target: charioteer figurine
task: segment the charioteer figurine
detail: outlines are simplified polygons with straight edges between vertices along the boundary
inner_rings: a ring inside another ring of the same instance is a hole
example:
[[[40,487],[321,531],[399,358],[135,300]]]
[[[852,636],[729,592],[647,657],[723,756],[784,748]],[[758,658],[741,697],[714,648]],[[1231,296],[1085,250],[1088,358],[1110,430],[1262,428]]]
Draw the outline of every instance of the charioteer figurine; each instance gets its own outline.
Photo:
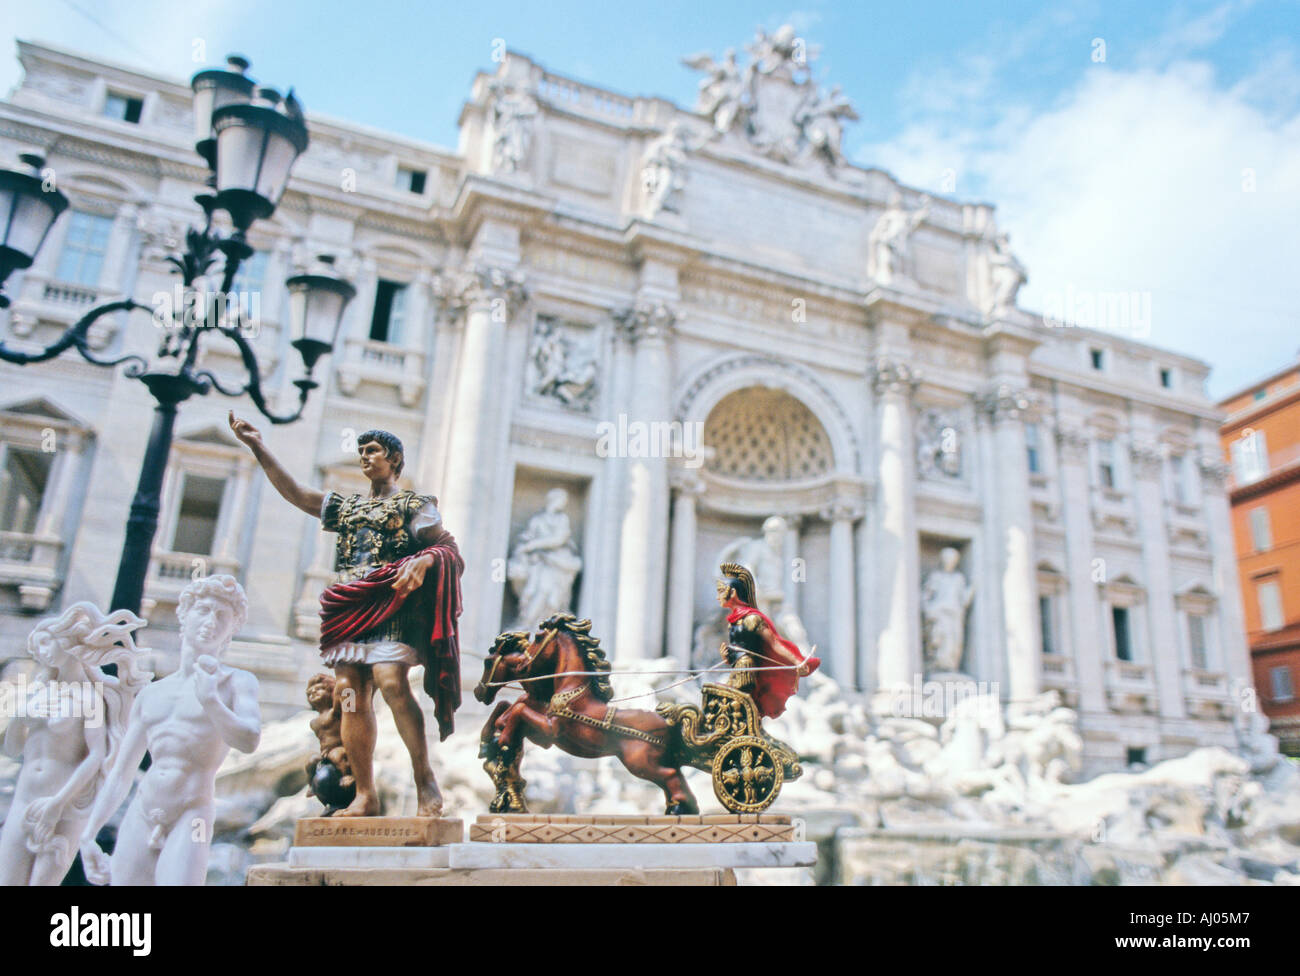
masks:
[[[794,643],[782,637],[771,620],[754,605],[757,601],[755,581],[749,570],[737,563],[723,563],[720,568],[723,577],[716,582],[717,602],[728,611],[729,640],[721,646],[722,658],[734,669],[729,681],[729,685],[750,694],[763,718],[776,718],[784,712],[789,698],[797,692],[799,678],[808,676],[820,666],[820,658],[803,654]]]
[[[335,705],[341,716],[341,738],[355,784],[355,798],[337,816],[377,816],[381,807],[372,772],[377,730],[372,701],[376,686],[383,695],[411,758],[417,792],[418,817],[439,817],[444,802],[429,761],[423,714],[409,684],[408,671],[414,664],[424,665],[424,689],[434,702],[441,740],[450,735],[461,695],[457,620],[461,611],[460,579],[464,565],[453,537],[443,525],[435,498],[396,486],[405,461],[401,440],[383,430],[368,430],[356,438],[361,470],[371,484],[370,493],[347,496],[305,487],[294,480],[266,448],[256,428],[231,414],[228,421],[236,437],[249,447],[280,496],[322,522],[323,529],[338,533],[335,568],[338,578],[321,595],[321,657],[335,672]]]

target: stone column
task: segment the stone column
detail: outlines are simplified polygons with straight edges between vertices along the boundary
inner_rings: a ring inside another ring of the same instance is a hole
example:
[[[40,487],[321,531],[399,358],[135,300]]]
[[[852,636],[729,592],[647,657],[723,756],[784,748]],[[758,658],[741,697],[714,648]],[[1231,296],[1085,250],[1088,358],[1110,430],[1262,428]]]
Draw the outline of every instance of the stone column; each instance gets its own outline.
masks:
[[[245,515],[248,497],[251,485],[253,459],[248,452],[243,452],[238,458],[231,497],[221,514],[217,543],[217,558],[233,560],[237,558],[240,540],[245,524]]]
[[[50,478],[50,488],[45,492],[36,523],[34,535],[38,537],[58,537],[62,541],[62,530],[77,470],[80,465],[85,437],[80,431],[63,431],[58,436],[63,443],[59,444]],[[4,454],[0,454],[1,462]]]
[[[1201,497],[1208,529],[1208,539],[1211,552],[1214,593],[1216,597],[1217,635],[1219,651],[1234,697],[1234,706],[1240,708],[1246,700],[1243,691],[1254,686],[1250,653],[1245,638],[1246,632],[1239,575],[1228,499],[1225,490],[1229,469],[1221,460],[1217,441],[1212,432],[1203,445],[1198,465],[1201,473]]]
[[[1041,637],[1038,626],[1037,577],[1034,561],[1033,527],[1023,414],[1029,407],[1028,394],[1004,383],[980,396],[980,404],[993,420],[997,483],[998,532],[997,542],[1010,701],[1027,701],[1041,690]]]
[[[662,655],[666,564],[666,532],[669,512],[667,459],[662,456],[667,445],[660,445],[659,456],[626,458],[626,501],[620,537],[616,654],[622,658],[653,658]],[[634,370],[628,417],[629,447],[635,446],[635,424],[653,425],[670,421],[670,397],[667,337],[675,321],[675,313],[664,303],[643,301],[619,315],[620,324],[635,346]]]
[[[137,204],[127,203],[120,207],[115,215],[106,246],[103,265],[101,269],[100,283],[107,291],[118,294],[127,292],[129,283],[127,279],[128,267],[133,272],[137,262],[133,260],[133,241],[138,215]]]
[[[786,521],[787,529],[782,546],[783,570],[783,606],[785,610],[801,616],[800,584],[794,580],[792,568],[801,551],[801,532],[803,516],[797,513],[780,516]]]
[[[1106,622],[1101,619],[1096,588],[1093,583],[1090,502],[1089,442],[1085,429],[1061,424],[1055,434],[1058,452],[1062,513],[1065,527],[1071,651],[1079,693],[1079,705],[1082,712],[1107,712],[1104,663],[1110,653]]]
[[[478,264],[462,272],[456,280],[455,303],[463,330],[440,504],[447,528],[455,536],[466,564],[463,580],[465,607],[462,619],[462,647],[485,647],[495,628],[491,595],[501,592],[501,582],[493,578],[492,547],[498,507],[493,504],[503,490],[508,495],[510,488],[499,484],[498,455],[505,445],[497,443],[499,413],[510,406],[502,388],[499,357],[505,346],[509,319],[524,301],[523,278],[511,270]]]
[[[1172,571],[1169,556],[1163,492],[1163,457],[1157,444],[1136,441],[1130,445],[1131,467],[1148,596],[1149,662],[1153,668],[1160,715],[1166,718],[1184,718],[1186,713],[1182,684],[1181,642],[1172,588]]]
[[[910,367],[901,360],[879,359],[876,364],[873,379],[877,402],[878,531],[875,550],[885,597],[883,603],[884,621],[877,644],[876,690],[882,701],[892,701],[893,692],[900,688],[911,688],[914,676],[921,672],[920,625],[920,578],[914,488],[915,483],[911,397],[916,379]]]
[[[830,643],[830,673],[845,689],[855,689],[858,685],[856,670],[856,639],[857,619],[855,601],[855,561],[853,541],[853,525],[863,514],[857,506],[846,500],[838,500],[821,513],[823,518],[830,522],[830,560],[829,601],[831,619],[829,631]]]
[[[696,559],[696,500],[705,487],[701,478],[691,473],[679,475],[675,483],[675,494],[672,507],[671,562],[668,578],[667,641],[666,654],[684,667],[689,665],[693,638],[693,614],[696,581],[694,575]]]

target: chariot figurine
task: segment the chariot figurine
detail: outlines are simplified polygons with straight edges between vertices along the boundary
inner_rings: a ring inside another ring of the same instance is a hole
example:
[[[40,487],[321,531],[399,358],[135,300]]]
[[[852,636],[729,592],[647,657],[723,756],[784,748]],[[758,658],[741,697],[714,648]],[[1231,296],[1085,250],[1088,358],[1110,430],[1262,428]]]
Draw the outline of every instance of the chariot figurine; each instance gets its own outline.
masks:
[[[820,662],[781,637],[770,620],[755,607],[754,581],[748,570],[737,564],[725,563],[717,587],[719,605],[728,610],[729,635],[720,652],[733,670],[726,683],[704,683],[700,708],[688,703],[663,703],[653,710],[617,708],[609,680],[610,665],[591,630],[591,622],[562,611],[542,622],[536,633],[508,632],[497,637],[474,696],[489,705],[506,683],[521,682],[526,694],[512,702],[498,701],[482,732],[480,754],[496,788],[491,813],[527,813],[520,764],[524,740],[582,757],[616,756],[632,774],[663,789],[667,814],[697,814],[700,810],[681,770],[684,765],[710,772],[715,794],[724,808],[735,813],[758,813],[773,805],[784,782],[798,778],[802,771],[796,752],[764,731],[761,719],[781,715],[800,678],[815,670]]]

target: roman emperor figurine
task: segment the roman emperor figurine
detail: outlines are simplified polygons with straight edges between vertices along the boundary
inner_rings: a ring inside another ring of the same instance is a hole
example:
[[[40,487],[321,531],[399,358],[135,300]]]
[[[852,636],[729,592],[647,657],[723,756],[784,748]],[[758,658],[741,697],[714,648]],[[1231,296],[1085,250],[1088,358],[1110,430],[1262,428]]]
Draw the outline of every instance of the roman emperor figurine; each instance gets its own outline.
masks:
[[[411,758],[417,792],[417,816],[439,817],[444,803],[429,760],[423,713],[411,690],[407,672],[414,664],[424,665],[424,690],[433,699],[441,738],[451,735],[455,711],[460,705],[460,674],[457,620],[461,611],[460,578],[464,567],[454,539],[442,524],[435,497],[397,488],[405,457],[400,439],[383,430],[368,430],[356,438],[360,469],[370,483],[369,493],[344,496],[307,487],[294,480],[267,449],[257,429],[230,413],[229,424],[236,437],[251,450],[278,493],[296,507],[321,520],[323,529],[337,533],[335,568],[337,579],[321,596],[321,657],[335,673],[337,698],[342,704],[341,736],[356,787],[355,799],[336,816],[378,816],[381,808],[372,768],[377,731],[372,701],[376,686],[383,695]]]

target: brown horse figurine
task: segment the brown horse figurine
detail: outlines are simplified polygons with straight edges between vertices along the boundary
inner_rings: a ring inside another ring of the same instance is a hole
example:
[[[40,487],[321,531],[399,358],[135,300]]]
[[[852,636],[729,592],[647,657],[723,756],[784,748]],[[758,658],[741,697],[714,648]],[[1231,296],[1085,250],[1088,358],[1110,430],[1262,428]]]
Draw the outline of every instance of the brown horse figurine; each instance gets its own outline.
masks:
[[[695,814],[700,810],[676,759],[676,733],[655,711],[616,708],[608,703],[613,693],[607,676],[611,668],[597,640],[590,635],[591,622],[562,611],[542,622],[534,639],[525,631],[500,634],[484,664],[483,677],[474,692],[477,700],[489,705],[505,683],[524,679],[525,696],[513,702],[499,702],[483,728],[480,753],[498,791],[489,808],[492,813],[527,812],[519,766],[524,738],[544,747],[557,745],[565,752],[587,759],[615,755],[633,775],[658,785],[665,793],[667,814]]]

